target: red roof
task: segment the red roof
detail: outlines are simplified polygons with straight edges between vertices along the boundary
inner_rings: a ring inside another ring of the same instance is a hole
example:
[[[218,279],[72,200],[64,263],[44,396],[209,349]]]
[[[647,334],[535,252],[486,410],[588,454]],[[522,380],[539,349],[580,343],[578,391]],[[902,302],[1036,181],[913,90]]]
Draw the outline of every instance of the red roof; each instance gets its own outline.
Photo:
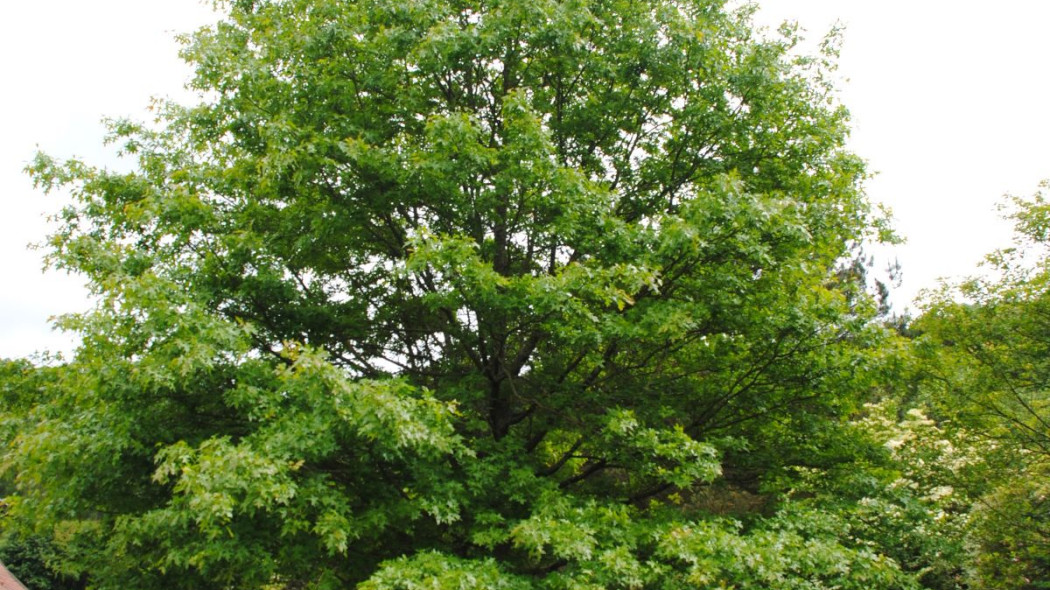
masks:
[[[9,571],[0,562],[0,590],[27,590],[24,585],[19,582],[10,571]]]

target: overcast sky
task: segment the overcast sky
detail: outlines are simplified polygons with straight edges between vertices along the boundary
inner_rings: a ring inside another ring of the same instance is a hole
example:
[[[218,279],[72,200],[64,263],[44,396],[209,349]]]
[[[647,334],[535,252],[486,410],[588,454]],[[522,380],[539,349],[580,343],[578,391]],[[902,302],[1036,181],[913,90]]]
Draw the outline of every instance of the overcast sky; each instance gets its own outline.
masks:
[[[983,254],[1009,240],[1008,226],[997,219],[994,207],[1004,193],[1031,194],[1041,179],[1050,177],[1050,111],[1047,106],[1050,2],[1000,0],[994,4],[963,0],[763,0],[759,21],[768,25],[794,18],[816,39],[838,21],[847,27],[841,61],[842,99],[853,114],[852,150],[866,158],[877,175],[868,185],[869,197],[892,208],[898,230],[909,242],[894,253],[904,266],[904,280],[894,297],[898,308],[903,307],[920,289],[935,286],[937,278],[970,274]],[[71,350],[70,339],[47,329],[49,315],[85,309],[88,300],[78,281],[53,273],[42,275],[39,253],[24,247],[47,233],[44,215],[60,206],[61,198],[37,195],[21,171],[38,147],[56,156],[80,156],[94,163],[113,163],[112,156],[101,147],[102,116],[143,117],[151,96],[187,97],[181,86],[190,72],[178,59],[174,33],[192,30],[211,19],[209,8],[197,0],[38,0],[9,3],[0,26],[0,71],[5,79],[0,97],[0,193],[4,209],[0,219],[0,277],[0,357],[24,356],[44,349]]]

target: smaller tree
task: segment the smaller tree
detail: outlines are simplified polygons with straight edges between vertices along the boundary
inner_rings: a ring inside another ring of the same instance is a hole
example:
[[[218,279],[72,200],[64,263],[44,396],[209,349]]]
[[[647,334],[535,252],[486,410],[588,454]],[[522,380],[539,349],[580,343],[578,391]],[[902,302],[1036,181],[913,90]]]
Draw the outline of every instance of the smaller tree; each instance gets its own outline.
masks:
[[[923,316],[915,325],[927,346],[932,347],[938,362],[930,364],[930,377],[940,382],[944,393],[941,411],[979,427],[979,431],[1006,444],[1046,458],[1050,457],[1050,284],[1050,258],[1046,256],[1050,238],[1050,205],[1040,191],[1030,200],[1014,198],[1004,207],[1015,224],[1015,244],[987,255],[983,265],[987,273],[955,285],[948,285],[929,296]]]
[[[927,298],[925,313],[913,324],[919,335],[918,349],[924,360],[926,390],[935,411],[946,424],[967,429],[984,448],[981,477],[969,479],[969,493],[977,498],[971,530],[977,588],[1042,588],[1050,586],[1050,573],[1045,556],[1050,554],[1050,514],[1046,500],[1047,488],[1042,484],[1050,464],[1050,255],[1050,204],[1041,190],[1030,199],[1012,198],[1004,208],[1016,227],[1015,244],[987,255],[984,265],[987,273],[955,285],[947,285]]]

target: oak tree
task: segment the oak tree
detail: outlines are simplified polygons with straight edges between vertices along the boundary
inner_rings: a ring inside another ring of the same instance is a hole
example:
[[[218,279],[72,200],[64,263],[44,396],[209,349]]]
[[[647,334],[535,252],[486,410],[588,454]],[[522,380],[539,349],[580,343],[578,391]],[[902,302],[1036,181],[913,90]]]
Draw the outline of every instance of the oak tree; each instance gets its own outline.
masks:
[[[730,9],[721,0],[235,0],[220,23],[186,37],[184,56],[195,68],[196,105],[158,103],[155,122],[114,121],[111,138],[136,165],[125,173],[41,156],[29,167],[39,187],[73,192],[50,243],[52,265],[85,275],[98,302],[91,311],[60,320],[84,339],[11,435],[3,469],[18,480],[11,514],[60,543],[68,573],[87,573],[97,588],[454,588],[909,587],[910,579],[872,544],[857,541],[835,515],[763,504],[770,474],[832,466],[847,453],[840,426],[857,406],[874,306],[840,270],[852,247],[880,230],[861,189],[865,165],[843,148],[848,118],[833,89],[834,37],[809,56],[792,26],[773,34],[755,32],[748,9]]]

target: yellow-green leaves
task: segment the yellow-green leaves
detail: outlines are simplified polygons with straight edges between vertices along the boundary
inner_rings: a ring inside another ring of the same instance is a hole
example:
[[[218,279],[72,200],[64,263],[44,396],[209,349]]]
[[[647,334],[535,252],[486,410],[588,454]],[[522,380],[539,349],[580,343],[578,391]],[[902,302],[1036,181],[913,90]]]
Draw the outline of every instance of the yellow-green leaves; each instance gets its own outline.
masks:
[[[687,435],[681,426],[669,428],[645,428],[630,411],[615,409],[609,412],[601,435],[605,447],[614,461],[638,476],[682,488],[697,484],[710,482],[721,474],[718,452],[712,445],[696,441]]]
[[[163,449],[158,455],[159,466],[153,479],[162,484],[174,480],[174,490],[181,498],[177,502],[184,507],[206,536],[214,538],[223,534],[235,515],[250,517],[257,511],[272,511],[278,506],[285,505],[294,497],[296,489],[291,477],[293,465],[286,461],[278,461],[254,450],[248,445],[233,445],[226,437],[205,441],[196,449],[191,449],[183,442]]]
[[[490,559],[469,560],[431,550],[384,562],[374,576],[359,586],[362,590],[525,590],[535,587],[527,579],[501,570],[497,563]]]

